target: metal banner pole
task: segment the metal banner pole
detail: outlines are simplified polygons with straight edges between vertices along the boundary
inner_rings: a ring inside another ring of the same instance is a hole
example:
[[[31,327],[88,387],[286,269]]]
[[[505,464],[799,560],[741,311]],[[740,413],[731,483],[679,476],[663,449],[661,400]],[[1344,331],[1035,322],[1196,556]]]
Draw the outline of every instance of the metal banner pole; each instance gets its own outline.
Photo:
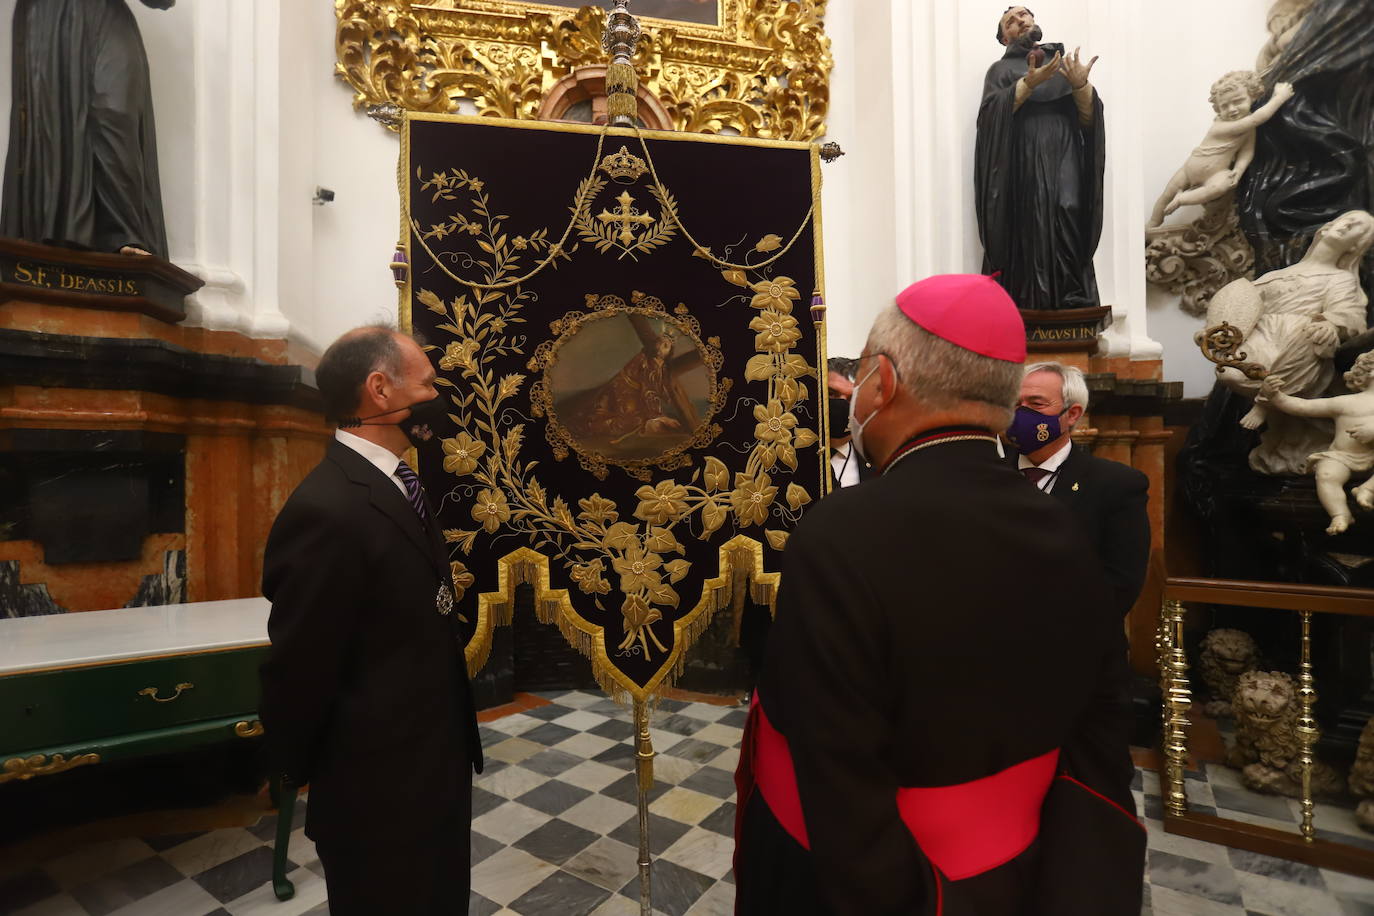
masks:
[[[652,916],[651,863],[649,837],[649,793],[653,785],[653,759],[655,755],[649,730],[648,701],[636,699],[634,703],[634,711],[636,734],[636,769],[638,780],[638,799],[640,898],[642,916]]]

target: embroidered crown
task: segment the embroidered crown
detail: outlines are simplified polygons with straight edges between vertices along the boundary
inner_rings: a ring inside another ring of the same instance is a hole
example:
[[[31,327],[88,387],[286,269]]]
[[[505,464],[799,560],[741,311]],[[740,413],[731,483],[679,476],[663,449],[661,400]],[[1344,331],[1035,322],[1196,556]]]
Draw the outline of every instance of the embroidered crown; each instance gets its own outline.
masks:
[[[636,181],[649,171],[644,160],[630,153],[627,146],[622,146],[617,153],[604,157],[599,168],[605,172],[614,180],[621,183],[630,183]]]

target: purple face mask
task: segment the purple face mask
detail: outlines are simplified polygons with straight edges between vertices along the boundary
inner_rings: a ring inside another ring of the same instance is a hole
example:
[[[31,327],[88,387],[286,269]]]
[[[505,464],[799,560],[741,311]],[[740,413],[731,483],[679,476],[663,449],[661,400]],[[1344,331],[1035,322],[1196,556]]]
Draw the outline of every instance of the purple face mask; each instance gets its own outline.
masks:
[[[1060,419],[1062,415],[1044,414],[1025,406],[1019,406],[1016,411],[1013,420],[1005,436],[1021,454],[1028,455],[1042,448],[1059,438],[1062,434]]]

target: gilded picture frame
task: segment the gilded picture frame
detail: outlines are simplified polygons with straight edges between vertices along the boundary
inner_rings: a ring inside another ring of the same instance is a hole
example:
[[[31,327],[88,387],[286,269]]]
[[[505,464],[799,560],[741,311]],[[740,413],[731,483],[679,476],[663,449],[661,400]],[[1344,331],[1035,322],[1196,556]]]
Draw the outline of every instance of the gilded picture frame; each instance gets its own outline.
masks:
[[[605,9],[503,0],[439,0],[430,4],[404,0],[336,0],[336,74],[353,88],[355,108],[450,113],[476,110],[477,115],[525,120],[553,117],[545,104],[570,82],[605,72],[606,56],[601,44]],[[833,58],[823,19],[829,0],[717,0],[719,21],[714,25],[646,17],[635,62],[643,107],[664,127],[676,130],[806,142],[825,135]]]

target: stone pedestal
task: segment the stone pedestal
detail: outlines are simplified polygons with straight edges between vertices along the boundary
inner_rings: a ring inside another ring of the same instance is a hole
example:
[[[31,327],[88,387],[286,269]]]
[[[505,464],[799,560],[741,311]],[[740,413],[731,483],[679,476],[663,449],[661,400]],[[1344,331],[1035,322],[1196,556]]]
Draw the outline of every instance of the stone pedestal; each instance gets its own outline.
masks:
[[[184,297],[201,284],[196,278],[158,259],[74,252],[0,239],[0,616],[248,597],[260,594],[262,552],[271,522],[288,494],[321,456],[328,436],[309,369],[288,363],[283,340],[253,340],[237,333],[180,327]]]
[[[1026,328],[1028,349],[1034,359],[1049,360],[1053,359],[1074,365],[1098,348],[1098,338],[1112,321],[1111,307],[1104,306],[1094,308],[1055,310],[1020,310]]]

